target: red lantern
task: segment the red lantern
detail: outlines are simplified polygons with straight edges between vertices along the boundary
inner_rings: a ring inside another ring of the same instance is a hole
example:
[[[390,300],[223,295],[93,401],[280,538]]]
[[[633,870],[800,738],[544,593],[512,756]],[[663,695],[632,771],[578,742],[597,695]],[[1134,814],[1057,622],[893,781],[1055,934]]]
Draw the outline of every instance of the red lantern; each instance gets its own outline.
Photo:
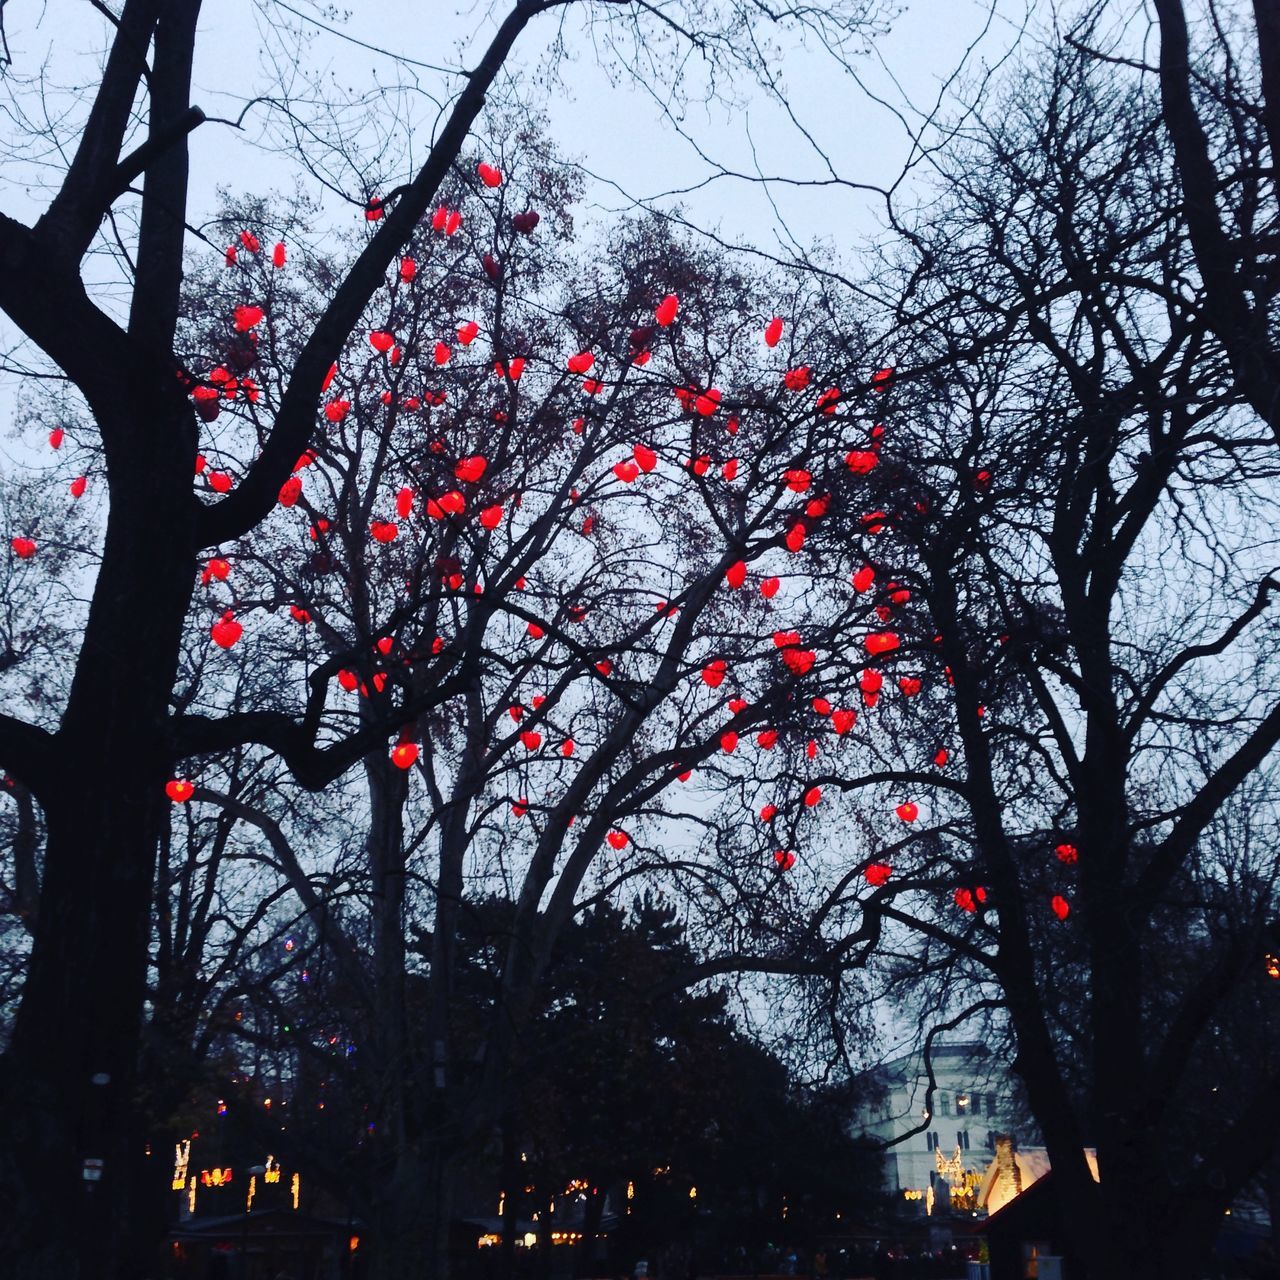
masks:
[[[187,780],[174,779],[169,781],[165,787],[166,795],[176,804],[186,803],[194,793],[194,784]]]
[[[234,310],[234,327],[237,332],[248,332],[263,320],[265,313],[262,308],[250,305],[239,305]]]
[[[390,754],[391,762],[397,767],[403,770],[409,769],[417,760],[419,756],[419,746],[414,742],[402,741],[393,748]]]
[[[838,736],[843,736],[853,728],[857,720],[857,712],[849,709],[840,709],[835,711],[832,716],[833,729]]]
[[[462,482],[477,482],[482,478],[487,468],[487,459],[480,455],[475,455],[461,459],[455,464],[454,471],[455,477]]]
[[[875,888],[885,884],[890,877],[892,869],[890,865],[885,863],[872,863],[866,867],[863,874],[866,882]]]
[[[790,672],[796,676],[801,676],[807,673],[812,667],[817,655],[812,651],[790,647],[784,650],[781,655],[784,663]]]
[[[902,821],[908,823],[916,822],[919,813],[918,806],[913,802],[904,802],[896,807],[895,812]]]
[[[671,325],[675,319],[679,308],[679,300],[676,294],[667,294],[655,311],[655,318],[658,325],[665,328]]]
[[[242,625],[235,621],[232,611],[226,610],[222,616],[211,628],[211,636],[215,644],[224,649],[231,649],[241,637],[243,630]]]
[[[767,325],[764,332],[764,340],[767,346],[771,348],[776,347],[782,335],[784,322],[781,317],[774,317]]]
[[[791,870],[794,866],[797,860],[796,854],[792,851],[778,850],[773,854],[775,863],[781,871],[785,872]]]

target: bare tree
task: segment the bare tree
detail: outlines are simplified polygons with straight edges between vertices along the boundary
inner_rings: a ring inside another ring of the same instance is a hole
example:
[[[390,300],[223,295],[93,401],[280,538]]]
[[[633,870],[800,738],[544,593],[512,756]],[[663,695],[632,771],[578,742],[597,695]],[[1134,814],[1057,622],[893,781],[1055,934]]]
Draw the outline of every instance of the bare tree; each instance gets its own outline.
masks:
[[[1204,1067],[1243,1009],[1274,992],[1265,962],[1276,923],[1275,748],[1280,736],[1280,673],[1275,666],[1274,396],[1248,368],[1264,360],[1261,333],[1274,329],[1274,289],[1255,294],[1249,353],[1240,330],[1222,327],[1218,279],[1201,262],[1204,177],[1185,200],[1176,183],[1186,145],[1169,146],[1169,107],[1146,78],[1085,23],[1018,68],[1020,80],[975,104],[939,165],[943,183],[904,228],[894,320],[899,376],[886,408],[883,457],[869,476],[865,505],[882,514],[885,532],[873,541],[857,519],[824,527],[848,565],[909,588],[915,641],[894,652],[951,724],[936,780],[897,812],[888,793],[876,808],[884,868],[831,915],[828,946],[875,937],[913,973],[945,983],[937,1017],[951,1027],[998,1007],[1009,1021],[1018,1072],[1053,1161],[1053,1184],[1073,1265],[1085,1276],[1197,1275],[1234,1193],[1264,1165],[1275,1145],[1276,1059],[1269,1048],[1221,1075]],[[1268,261],[1270,177],[1244,166],[1240,253]],[[1231,117],[1242,156],[1263,155],[1263,112],[1251,108]],[[1221,80],[1201,80],[1202,100],[1226,98]],[[1101,1182],[1094,1183],[1082,1151],[1096,1146]],[[829,778],[862,798],[865,779]]]
[[[192,492],[200,396],[210,390],[175,352],[188,217],[188,139],[206,118],[190,99],[199,4],[126,0],[118,14],[93,6],[114,28],[103,71],[53,197],[34,226],[3,217],[0,308],[87,403],[101,438],[109,502],[101,559],[65,705],[53,732],[14,714],[0,722],[0,760],[40,804],[47,830],[37,923],[22,999],[2,1066],[0,1092],[10,1116],[0,1157],[7,1234],[23,1275],[112,1274],[141,1263],[120,1258],[119,1237],[129,1222],[126,1170],[135,1144],[133,1097],[146,970],[154,857],[174,758],[253,742],[278,753],[305,786],[320,787],[344,771],[393,728],[466,691],[477,677],[476,654],[441,652],[416,690],[400,689],[389,707],[350,733],[318,744],[328,681],[317,680],[303,715],[271,706],[218,719],[173,714],[171,701],[200,550],[246,537],[266,517],[312,438],[327,372],[432,201],[516,40],[535,17],[570,8],[547,0],[518,0],[500,20],[489,46],[464,73],[424,163],[403,183],[368,199],[371,238],[343,276],[329,280],[325,305],[301,340],[285,388],[238,485],[213,503]],[[640,39],[648,24],[708,57],[739,47],[729,39],[741,7],[584,6],[591,21],[622,23]],[[116,321],[87,288],[80,269],[118,205],[136,199],[137,231],[120,256],[128,271],[127,319]],[[840,8],[835,27],[856,30],[867,6]],[[811,28],[815,15],[801,5],[783,16]],[[127,151],[136,122],[147,136]]]

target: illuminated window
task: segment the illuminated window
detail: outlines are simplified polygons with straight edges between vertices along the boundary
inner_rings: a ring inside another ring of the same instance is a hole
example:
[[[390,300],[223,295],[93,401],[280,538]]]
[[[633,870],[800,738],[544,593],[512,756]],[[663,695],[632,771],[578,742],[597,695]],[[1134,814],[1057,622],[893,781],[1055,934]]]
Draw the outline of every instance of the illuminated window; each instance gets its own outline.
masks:
[[[956,1115],[967,1114],[969,1111],[971,1099],[969,1094],[965,1093],[960,1093],[956,1095]]]

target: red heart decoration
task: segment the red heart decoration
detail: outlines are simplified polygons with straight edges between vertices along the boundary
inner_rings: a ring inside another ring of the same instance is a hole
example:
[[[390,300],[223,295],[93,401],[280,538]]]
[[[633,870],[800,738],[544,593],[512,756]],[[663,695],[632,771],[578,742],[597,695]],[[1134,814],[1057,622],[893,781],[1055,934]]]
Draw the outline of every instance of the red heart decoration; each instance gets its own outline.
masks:
[[[222,616],[211,628],[211,636],[215,644],[224,649],[230,649],[241,637],[243,630],[242,625],[235,621],[232,611],[228,610]]]

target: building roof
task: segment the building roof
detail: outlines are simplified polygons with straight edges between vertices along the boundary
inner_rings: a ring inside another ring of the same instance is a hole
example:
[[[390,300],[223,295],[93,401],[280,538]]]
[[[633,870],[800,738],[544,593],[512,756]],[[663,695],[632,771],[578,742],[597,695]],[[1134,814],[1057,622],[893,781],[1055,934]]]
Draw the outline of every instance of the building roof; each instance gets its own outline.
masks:
[[[1029,1147],[1012,1153],[1013,1162],[1016,1167],[1016,1180],[998,1156],[990,1162],[977,1193],[977,1205],[993,1216],[1018,1196],[1049,1175],[1051,1167],[1047,1151],[1044,1147]],[[1087,1147],[1084,1151],[1094,1182],[1099,1180],[1096,1149]]]
[[[930,1047],[929,1056],[934,1063],[939,1064],[945,1060],[966,1062],[990,1059],[993,1052],[985,1042],[977,1041],[959,1042],[936,1042]],[[923,1070],[924,1051],[921,1046],[875,1066],[872,1071],[887,1072],[909,1065],[919,1064],[919,1070]]]

